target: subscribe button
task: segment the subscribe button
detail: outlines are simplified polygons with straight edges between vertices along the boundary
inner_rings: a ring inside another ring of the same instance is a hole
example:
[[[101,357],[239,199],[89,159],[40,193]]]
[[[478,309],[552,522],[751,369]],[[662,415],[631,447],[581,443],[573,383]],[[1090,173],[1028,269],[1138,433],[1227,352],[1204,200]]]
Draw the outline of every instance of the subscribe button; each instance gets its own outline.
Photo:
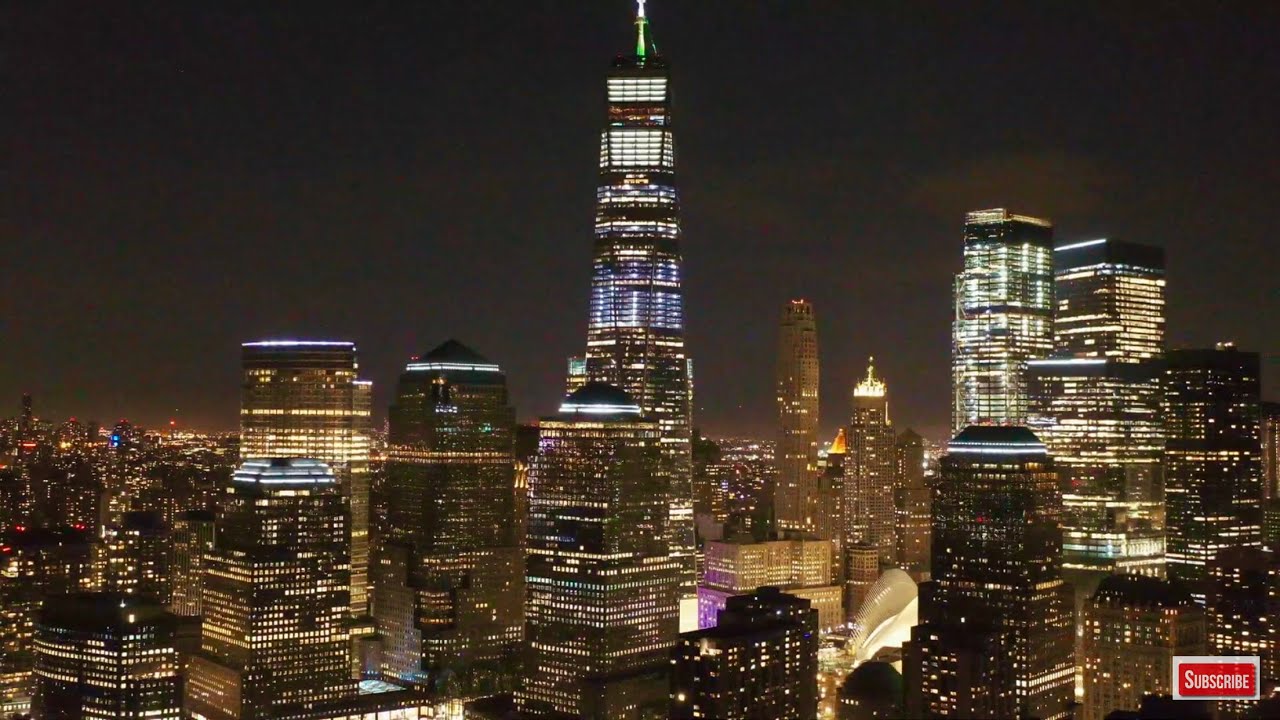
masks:
[[[1209,656],[1175,656],[1173,662],[1173,699],[1178,700],[1226,700],[1259,699],[1260,662],[1257,656],[1221,657]]]

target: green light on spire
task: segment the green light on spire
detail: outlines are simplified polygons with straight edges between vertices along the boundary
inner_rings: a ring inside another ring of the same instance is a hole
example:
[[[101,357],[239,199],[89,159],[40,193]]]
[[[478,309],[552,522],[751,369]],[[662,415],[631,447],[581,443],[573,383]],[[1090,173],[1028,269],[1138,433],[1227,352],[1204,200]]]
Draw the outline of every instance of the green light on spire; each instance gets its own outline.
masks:
[[[636,22],[638,36],[637,41],[636,54],[638,58],[644,58],[646,54],[645,28],[647,24],[647,19],[645,15],[645,4],[646,0],[637,0],[637,4],[638,8]]]

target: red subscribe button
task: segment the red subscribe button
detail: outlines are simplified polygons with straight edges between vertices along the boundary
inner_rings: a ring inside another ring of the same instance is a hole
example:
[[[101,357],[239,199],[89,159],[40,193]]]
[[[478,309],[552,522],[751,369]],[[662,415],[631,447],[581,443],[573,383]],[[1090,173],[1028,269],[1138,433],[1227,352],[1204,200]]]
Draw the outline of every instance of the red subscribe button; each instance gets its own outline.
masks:
[[[1259,699],[1260,660],[1257,656],[1222,657],[1206,656],[1176,656],[1173,663],[1173,699],[1224,700]]]

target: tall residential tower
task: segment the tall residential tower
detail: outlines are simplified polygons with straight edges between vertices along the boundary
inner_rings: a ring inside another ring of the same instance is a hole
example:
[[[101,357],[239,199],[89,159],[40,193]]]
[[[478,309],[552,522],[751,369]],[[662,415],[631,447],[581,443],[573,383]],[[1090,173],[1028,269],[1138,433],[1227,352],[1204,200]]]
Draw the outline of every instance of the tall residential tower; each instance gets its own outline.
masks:
[[[819,493],[817,439],[819,416],[819,367],[816,322],[812,305],[805,300],[791,300],[784,306],[779,329],[776,377],[779,424],[776,458],[778,473],[773,500],[775,521],[777,529],[813,532],[821,524],[817,514],[824,511]]]
[[[696,565],[692,497],[691,435],[691,366],[685,352],[679,210],[667,60],[657,52],[641,0],[637,15],[635,52],[615,58],[607,80],[605,125],[601,133],[591,293],[584,382],[600,382],[616,386],[635,399],[645,415],[659,423],[663,453],[672,459],[674,474],[668,491],[669,521],[666,525],[671,552],[681,565],[681,593],[690,624],[696,621]]]

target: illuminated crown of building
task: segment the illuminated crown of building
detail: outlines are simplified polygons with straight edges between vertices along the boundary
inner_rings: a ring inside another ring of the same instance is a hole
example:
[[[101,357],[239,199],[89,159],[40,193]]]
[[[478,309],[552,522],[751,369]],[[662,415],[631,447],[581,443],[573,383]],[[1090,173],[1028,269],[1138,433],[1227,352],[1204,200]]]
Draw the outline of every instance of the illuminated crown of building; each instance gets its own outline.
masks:
[[[874,371],[874,358],[870,356],[866,377],[854,387],[854,397],[884,397],[887,393],[887,386],[884,381],[876,377]]]

